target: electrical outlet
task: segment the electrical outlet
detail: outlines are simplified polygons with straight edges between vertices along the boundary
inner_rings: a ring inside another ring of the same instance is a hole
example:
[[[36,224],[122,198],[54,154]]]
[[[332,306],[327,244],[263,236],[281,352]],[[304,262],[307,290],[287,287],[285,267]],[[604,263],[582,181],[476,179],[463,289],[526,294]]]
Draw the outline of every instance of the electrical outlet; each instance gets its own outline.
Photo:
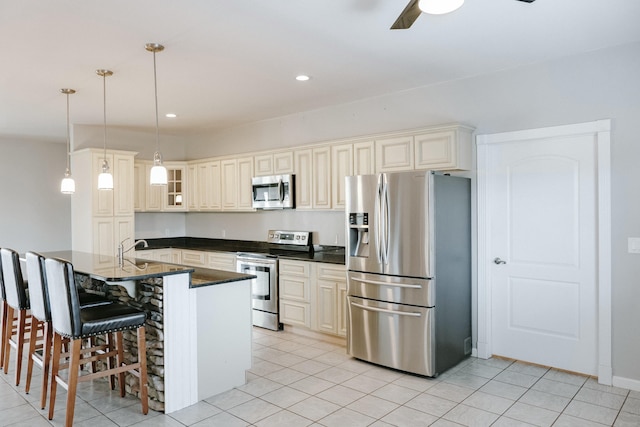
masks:
[[[628,253],[640,254],[640,238],[636,238],[630,237],[628,239]]]

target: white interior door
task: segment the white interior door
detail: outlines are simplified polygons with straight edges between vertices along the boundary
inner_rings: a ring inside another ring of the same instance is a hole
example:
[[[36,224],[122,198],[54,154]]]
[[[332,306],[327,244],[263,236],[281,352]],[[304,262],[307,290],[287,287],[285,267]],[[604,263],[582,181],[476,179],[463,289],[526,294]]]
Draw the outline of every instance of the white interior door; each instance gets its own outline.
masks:
[[[599,355],[599,217],[598,137],[592,132],[570,134],[564,126],[561,132],[517,132],[502,134],[493,141],[490,134],[481,139],[488,144],[483,148],[484,192],[481,199],[485,230],[481,263],[486,277],[487,331],[490,354],[498,355],[587,374],[599,375]]]

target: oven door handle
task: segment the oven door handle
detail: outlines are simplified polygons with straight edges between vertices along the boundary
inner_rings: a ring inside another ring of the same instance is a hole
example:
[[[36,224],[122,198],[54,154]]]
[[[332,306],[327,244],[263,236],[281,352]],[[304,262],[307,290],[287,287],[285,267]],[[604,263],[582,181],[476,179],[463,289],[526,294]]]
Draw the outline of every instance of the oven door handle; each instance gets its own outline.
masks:
[[[422,289],[422,285],[393,283],[377,281],[361,279],[353,277],[349,278],[353,281],[361,283],[368,284],[386,286],[392,286],[402,288],[418,289]]]
[[[375,307],[371,307],[360,304],[353,302],[351,302],[352,305],[364,310],[378,312],[391,314],[396,315],[412,317],[420,317],[423,315],[419,312],[405,312],[393,310],[379,308]]]

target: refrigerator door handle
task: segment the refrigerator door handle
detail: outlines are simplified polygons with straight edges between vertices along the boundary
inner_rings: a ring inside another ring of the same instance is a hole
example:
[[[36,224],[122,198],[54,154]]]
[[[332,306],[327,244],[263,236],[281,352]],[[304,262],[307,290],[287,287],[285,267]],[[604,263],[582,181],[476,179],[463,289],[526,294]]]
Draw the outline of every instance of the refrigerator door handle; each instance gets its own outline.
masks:
[[[389,234],[390,230],[389,217],[390,217],[389,210],[389,195],[386,177],[386,175],[384,179],[383,190],[384,196],[382,204],[383,204],[384,222],[383,221],[384,233],[384,238],[383,255],[382,257],[384,264],[388,264],[389,254]]]
[[[377,281],[361,279],[353,277],[350,277],[350,280],[360,283],[377,285],[386,286],[390,286],[402,288],[422,289],[422,285],[409,284],[391,283],[387,282]]]
[[[384,309],[375,307],[371,307],[363,305],[353,302],[351,302],[352,305],[367,311],[372,311],[385,313],[403,316],[414,317],[420,317],[423,315],[419,312],[406,312]]]
[[[382,220],[381,215],[382,211],[383,183],[384,176],[381,173],[378,177],[378,186],[375,199],[374,227],[375,229],[375,242],[377,259],[379,264],[383,262],[382,255],[382,245],[383,245],[381,233]]]

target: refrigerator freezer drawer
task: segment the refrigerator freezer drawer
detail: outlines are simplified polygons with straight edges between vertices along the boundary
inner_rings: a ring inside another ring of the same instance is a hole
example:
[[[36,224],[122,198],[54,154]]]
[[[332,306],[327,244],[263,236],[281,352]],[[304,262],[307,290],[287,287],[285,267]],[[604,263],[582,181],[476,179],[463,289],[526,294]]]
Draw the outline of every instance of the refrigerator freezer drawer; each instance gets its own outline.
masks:
[[[403,277],[348,271],[348,287],[347,294],[358,297],[383,301],[390,301],[400,304],[407,304],[426,307],[432,307],[436,305],[435,296],[435,285],[434,280]]]
[[[347,351],[353,357],[392,368],[426,376],[436,376],[435,363],[434,328],[434,308],[410,306],[399,304],[387,303],[348,296],[348,319]]]

